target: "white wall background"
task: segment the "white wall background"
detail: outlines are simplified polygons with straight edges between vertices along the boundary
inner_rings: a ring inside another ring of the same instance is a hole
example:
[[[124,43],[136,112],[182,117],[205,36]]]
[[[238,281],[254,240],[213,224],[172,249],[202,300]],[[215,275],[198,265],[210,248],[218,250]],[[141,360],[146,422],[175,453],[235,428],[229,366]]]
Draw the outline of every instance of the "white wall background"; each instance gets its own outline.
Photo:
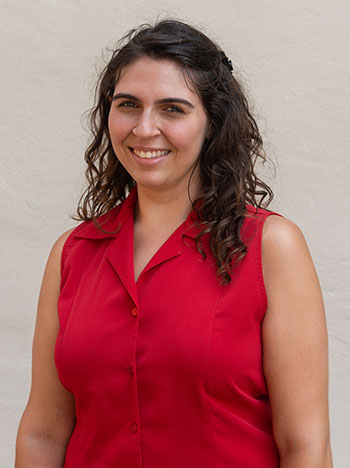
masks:
[[[349,468],[350,401],[349,352],[350,332],[349,295],[349,178],[350,174],[349,115],[350,94],[349,83],[349,30],[350,4],[347,0],[202,0],[150,1],[92,0],[0,0],[1,22],[0,44],[1,58],[0,88],[1,102],[0,122],[1,126],[1,205],[0,212],[1,236],[0,419],[0,467],[13,467],[15,438],[19,420],[27,399],[30,383],[31,348],[37,301],[43,271],[50,248],[57,237],[74,224],[68,217],[74,210],[83,185],[83,152],[88,137],[80,122],[82,113],[92,104],[92,90],[96,77],[95,66],[101,67],[101,51],[128,30],[141,22],[154,20],[159,13],[177,17],[200,27],[223,46],[241,73],[250,91],[267,144],[267,152],[277,163],[277,178],[271,182],[276,194],[272,207],[296,222],[305,234],[318,271],[325,298],[330,340],[330,403],[332,442],[335,468]]]

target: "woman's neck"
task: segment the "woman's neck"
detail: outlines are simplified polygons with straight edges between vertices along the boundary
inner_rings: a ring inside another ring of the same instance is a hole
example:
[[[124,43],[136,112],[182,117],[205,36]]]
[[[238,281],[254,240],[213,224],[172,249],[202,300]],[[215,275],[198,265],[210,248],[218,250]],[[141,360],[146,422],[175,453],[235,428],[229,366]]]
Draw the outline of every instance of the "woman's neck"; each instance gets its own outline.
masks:
[[[146,227],[163,226],[174,227],[181,224],[187,217],[192,208],[192,202],[189,197],[188,191],[156,191],[137,185],[138,197],[138,201],[135,207],[134,218],[134,223]],[[191,199],[194,200],[198,197],[198,190],[196,194],[193,188],[190,193]]]

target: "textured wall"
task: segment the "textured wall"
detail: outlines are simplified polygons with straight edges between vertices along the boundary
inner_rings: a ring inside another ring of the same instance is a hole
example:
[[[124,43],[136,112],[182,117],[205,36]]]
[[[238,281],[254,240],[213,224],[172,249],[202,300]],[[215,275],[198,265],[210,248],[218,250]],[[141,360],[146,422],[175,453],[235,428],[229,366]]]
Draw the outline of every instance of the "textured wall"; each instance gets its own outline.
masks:
[[[101,52],[106,45],[112,45],[119,36],[138,23],[153,19],[160,13],[175,16],[200,26],[212,37],[220,42],[238,68],[249,89],[266,142],[266,149],[277,165],[277,178],[271,181],[276,195],[273,207],[299,224],[305,234],[318,271],[325,297],[330,341],[330,402],[332,442],[336,468],[350,468],[350,456],[346,439],[350,433],[349,372],[350,319],[349,314],[349,246],[348,242],[349,218],[349,111],[349,2],[338,0],[280,1],[256,0],[202,0],[167,2],[149,0],[146,8],[143,2],[112,0],[11,0],[0,0],[2,29],[0,34],[1,64],[0,87],[2,111],[0,117],[2,139],[0,143],[1,165],[1,259],[0,400],[0,467],[13,466],[15,437],[19,420],[27,399],[30,383],[31,347],[37,299],[43,271],[50,248],[59,234],[75,224],[67,216],[73,212],[83,185],[83,153],[87,136],[81,124],[81,114],[92,104],[92,90],[96,75],[95,67],[101,68]]]

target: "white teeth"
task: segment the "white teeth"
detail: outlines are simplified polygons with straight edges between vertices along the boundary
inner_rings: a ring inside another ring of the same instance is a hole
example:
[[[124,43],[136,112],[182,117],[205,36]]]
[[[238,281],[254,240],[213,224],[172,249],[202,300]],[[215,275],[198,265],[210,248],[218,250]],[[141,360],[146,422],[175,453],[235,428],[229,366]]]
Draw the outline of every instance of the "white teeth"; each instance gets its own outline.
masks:
[[[155,151],[141,151],[134,149],[133,150],[133,151],[135,154],[141,158],[148,159],[159,157],[168,153],[169,153],[169,150],[165,150],[159,151],[161,150]]]

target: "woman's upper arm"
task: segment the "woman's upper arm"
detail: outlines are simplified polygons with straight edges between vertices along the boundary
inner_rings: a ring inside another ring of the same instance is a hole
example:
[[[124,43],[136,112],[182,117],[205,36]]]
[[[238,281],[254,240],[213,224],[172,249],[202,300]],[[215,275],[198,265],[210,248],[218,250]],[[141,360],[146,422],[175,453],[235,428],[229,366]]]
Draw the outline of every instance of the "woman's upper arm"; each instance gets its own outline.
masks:
[[[265,222],[262,241],[262,253],[263,271],[268,303],[267,311],[263,323],[262,333],[263,339],[263,365],[271,402],[274,436],[280,452],[299,449],[320,450],[326,449],[329,442],[328,396],[328,354],[327,333],[323,300],[318,279],[306,242],[299,228],[289,220],[276,216],[269,216]]]
[[[56,338],[59,328],[59,322],[57,308],[57,302],[60,290],[60,267],[62,250],[64,243],[72,230],[69,230],[60,236],[52,247],[44,273],[39,296],[32,354],[32,381],[29,399],[20,424],[20,431],[30,431],[42,434],[49,438],[53,438],[59,443],[64,443],[71,433],[75,419],[73,395],[65,389],[59,381],[54,361],[54,350]]]

